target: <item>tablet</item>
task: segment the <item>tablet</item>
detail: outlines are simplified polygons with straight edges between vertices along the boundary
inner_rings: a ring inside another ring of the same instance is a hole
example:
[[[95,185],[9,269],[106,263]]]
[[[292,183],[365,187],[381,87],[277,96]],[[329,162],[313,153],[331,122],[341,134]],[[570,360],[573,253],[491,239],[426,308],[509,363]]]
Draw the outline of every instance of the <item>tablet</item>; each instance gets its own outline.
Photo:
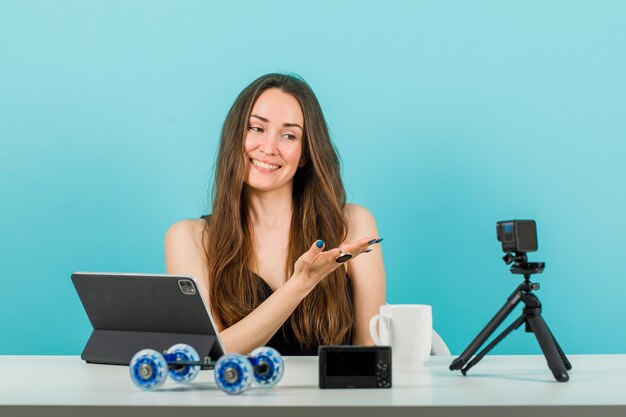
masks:
[[[224,354],[223,346],[216,331],[216,326],[193,278],[186,276],[110,273],[76,272],[71,277],[72,281],[93,328],[92,333],[81,355],[82,360],[91,363],[128,365],[133,355],[140,350],[147,348],[163,351],[178,343],[185,343],[194,347],[202,358],[209,356],[214,361]]]

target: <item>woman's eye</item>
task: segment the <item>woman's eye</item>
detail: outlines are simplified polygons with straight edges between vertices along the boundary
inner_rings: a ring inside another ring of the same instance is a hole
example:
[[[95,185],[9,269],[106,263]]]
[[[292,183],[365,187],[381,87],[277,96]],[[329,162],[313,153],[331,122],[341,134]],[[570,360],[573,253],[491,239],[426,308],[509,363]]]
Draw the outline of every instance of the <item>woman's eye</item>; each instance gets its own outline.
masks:
[[[287,139],[292,140],[296,139],[296,136],[292,134],[284,134],[283,137],[285,137]]]
[[[257,126],[250,126],[249,129],[250,130],[254,132],[262,132],[262,128]]]

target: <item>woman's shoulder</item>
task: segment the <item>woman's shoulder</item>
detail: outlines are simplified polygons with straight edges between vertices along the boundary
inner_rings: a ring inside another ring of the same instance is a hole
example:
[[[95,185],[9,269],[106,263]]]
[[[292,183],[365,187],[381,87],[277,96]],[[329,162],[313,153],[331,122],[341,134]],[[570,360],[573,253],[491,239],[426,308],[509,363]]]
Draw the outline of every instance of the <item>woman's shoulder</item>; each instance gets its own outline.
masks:
[[[186,219],[178,221],[170,226],[167,231],[165,238],[166,246],[169,244],[177,246],[184,245],[186,246],[191,244],[199,246],[202,246],[202,239],[204,227],[206,222],[203,217],[199,219]]]
[[[370,211],[366,208],[360,205],[352,203],[347,203],[344,207],[344,214],[348,223],[349,224],[356,223],[369,222],[373,222],[374,218]]]
[[[206,261],[206,257],[203,246],[203,237],[204,219],[188,219],[179,221],[170,226],[166,233],[164,245],[165,247],[165,256],[166,270],[168,274],[182,275],[194,277],[205,299],[208,300],[208,277]]]
[[[371,213],[368,209],[361,205],[353,203],[346,203],[344,207],[344,213],[350,216],[354,216],[355,218],[368,217],[373,217]]]
[[[345,215],[348,229],[348,235],[345,241],[350,241],[371,234],[375,234],[376,230],[376,223],[374,217],[368,209],[358,204],[349,203],[344,206],[344,217]]]

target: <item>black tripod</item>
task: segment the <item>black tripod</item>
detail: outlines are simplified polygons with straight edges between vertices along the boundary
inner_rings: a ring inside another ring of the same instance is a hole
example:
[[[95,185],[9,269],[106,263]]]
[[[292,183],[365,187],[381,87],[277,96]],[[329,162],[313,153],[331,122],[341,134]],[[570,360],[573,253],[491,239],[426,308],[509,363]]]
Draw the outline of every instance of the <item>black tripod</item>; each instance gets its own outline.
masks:
[[[507,253],[503,259],[507,264],[514,263],[510,270],[514,274],[520,274],[524,276],[525,281],[517,287],[504,305],[481,331],[460,356],[454,360],[450,366],[450,370],[460,370],[464,375],[504,338],[525,323],[525,331],[534,333],[550,368],[556,380],[560,382],[565,382],[569,380],[568,372],[572,367],[566,356],[548,327],[541,315],[541,304],[539,300],[531,291],[539,289],[539,284],[530,282],[531,275],[543,272],[546,263],[531,263],[527,262],[526,252],[513,255]],[[525,305],[522,315],[509,326],[470,361],[468,361],[521,301]]]

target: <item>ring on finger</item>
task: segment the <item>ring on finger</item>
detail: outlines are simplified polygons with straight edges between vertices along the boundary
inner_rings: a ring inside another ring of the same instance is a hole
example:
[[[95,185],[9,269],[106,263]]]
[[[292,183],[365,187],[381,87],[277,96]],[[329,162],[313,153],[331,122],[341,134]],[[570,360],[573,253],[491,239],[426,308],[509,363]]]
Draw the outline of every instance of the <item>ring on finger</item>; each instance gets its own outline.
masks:
[[[344,252],[340,247],[339,249],[340,253],[336,260],[337,263],[342,263],[347,261],[351,259],[353,256],[352,254],[348,252]]]

